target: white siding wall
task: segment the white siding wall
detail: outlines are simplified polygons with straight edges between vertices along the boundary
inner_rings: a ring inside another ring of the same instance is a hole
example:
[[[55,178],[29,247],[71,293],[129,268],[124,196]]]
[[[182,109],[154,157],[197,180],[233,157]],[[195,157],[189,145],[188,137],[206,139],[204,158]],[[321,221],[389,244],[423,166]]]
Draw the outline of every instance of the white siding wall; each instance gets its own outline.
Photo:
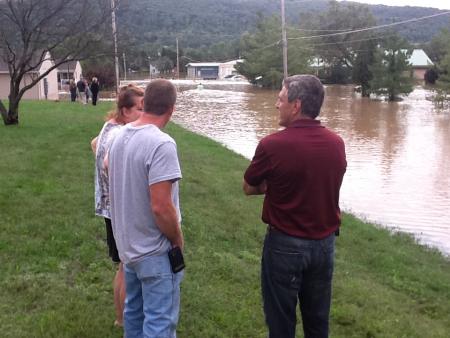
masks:
[[[7,99],[9,94],[10,86],[10,77],[8,73],[1,73],[0,76],[0,99]],[[24,94],[23,99],[38,99],[40,98],[39,93],[39,86],[34,86],[34,87],[30,89]],[[27,73],[21,83],[21,87],[25,86],[31,82],[31,75]]]
[[[74,72],[74,77],[76,83],[80,78],[82,75],[82,70],[81,65],[79,61],[78,62],[77,60],[76,65]]]
[[[225,64],[221,64],[219,67],[219,79],[223,79],[226,77],[224,76],[232,75],[234,71],[235,73],[236,71],[234,67],[234,64],[226,63]]]
[[[9,74],[3,73],[1,73],[0,76],[0,99],[7,99],[9,93],[9,89],[10,83],[9,84],[10,78]]]
[[[55,100],[59,99],[58,91],[57,70],[53,69],[46,77],[48,82],[48,94],[47,98],[50,100]],[[50,54],[47,53],[45,60],[42,64],[38,74],[42,74],[55,64],[50,58]],[[39,86],[39,99],[45,99],[44,82],[44,78],[36,85]]]
[[[196,78],[195,69],[196,71],[195,67],[193,67],[189,66],[187,69],[187,78],[190,79],[194,79]]]

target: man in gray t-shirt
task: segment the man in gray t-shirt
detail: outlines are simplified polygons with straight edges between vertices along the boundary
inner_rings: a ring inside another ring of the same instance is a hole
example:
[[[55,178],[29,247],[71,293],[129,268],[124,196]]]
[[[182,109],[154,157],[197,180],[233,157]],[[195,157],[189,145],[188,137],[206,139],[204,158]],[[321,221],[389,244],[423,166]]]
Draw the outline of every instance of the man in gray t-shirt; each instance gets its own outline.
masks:
[[[124,314],[125,337],[175,337],[178,319],[180,296],[180,284],[184,272],[172,273],[167,251],[174,247],[183,248],[184,242],[180,224],[181,220],[178,192],[178,181],[182,178],[175,141],[161,130],[170,121],[176,100],[176,89],[169,81],[160,79],[152,82],[146,88],[144,99],[144,112],[138,120],[125,126],[116,137],[109,151],[109,175],[112,226],[120,258],[125,265],[126,299]]]

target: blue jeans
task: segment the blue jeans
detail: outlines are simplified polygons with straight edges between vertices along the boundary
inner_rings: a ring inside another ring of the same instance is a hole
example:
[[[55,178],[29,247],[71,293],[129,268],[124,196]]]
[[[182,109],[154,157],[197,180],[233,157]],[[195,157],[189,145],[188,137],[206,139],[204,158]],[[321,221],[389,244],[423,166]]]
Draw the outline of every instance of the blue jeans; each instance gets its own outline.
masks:
[[[124,330],[126,338],[176,338],[176,327],[178,322],[180,302],[180,284],[183,277],[184,271],[174,274],[172,273],[169,260],[167,254],[158,256],[149,256],[138,262],[124,265],[125,271],[126,293],[126,297],[124,313]]]
[[[269,230],[266,236],[263,251],[261,272],[262,290],[265,316],[270,338],[295,338],[297,300],[299,301],[305,338],[317,338],[328,337],[329,315],[331,300],[331,291],[334,257],[334,251],[335,235],[333,234],[322,240],[311,240],[292,237],[277,231]]]

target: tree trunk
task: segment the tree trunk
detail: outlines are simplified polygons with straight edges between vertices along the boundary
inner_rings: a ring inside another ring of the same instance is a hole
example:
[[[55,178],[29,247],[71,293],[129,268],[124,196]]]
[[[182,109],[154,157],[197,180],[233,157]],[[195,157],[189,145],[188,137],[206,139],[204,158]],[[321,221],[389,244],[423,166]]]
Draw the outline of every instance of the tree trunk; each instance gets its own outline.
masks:
[[[388,95],[388,100],[391,101],[395,101],[396,97],[396,94],[394,90],[389,90]]]
[[[2,104],[5,114],[2,110],[2,114],[3,120],[5,125],[19,125],[19,105],[21,97],[19,90],[19,85],[14,82],[16,81],[11,80],[9,99],[9,107],[7,113]],[[18,82],[20,83],[20,79]],[[2,109],[0,106],[0,110]]]
[[[9,106],[8,113],[7,111],[6,120],[4,117],[4,121],[5,125],[15,125],[19,124],[19,116],[18,112],[19,106],[19,100],[15,99],[14,101],[10,101]]]
[[[361,84],[361,93],[362,97],[370,97],[370,89],[368,85],[363,84],[362,86]]]

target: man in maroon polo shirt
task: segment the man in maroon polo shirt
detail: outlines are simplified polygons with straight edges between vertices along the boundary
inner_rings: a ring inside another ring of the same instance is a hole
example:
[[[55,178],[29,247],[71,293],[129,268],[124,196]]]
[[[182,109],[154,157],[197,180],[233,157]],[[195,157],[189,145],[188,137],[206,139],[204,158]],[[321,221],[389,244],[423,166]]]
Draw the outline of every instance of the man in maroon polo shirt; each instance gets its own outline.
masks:
[[[299,300],[305,337],[319,338],[328,336],[335,235],[340,225],[339,193],[346,167],[345,148],[343,140],[337,135],[323,126],[316,118],[319,114],[324,98],[324,88],[317,77],[309,75],[295,75],[285,79],[276,104],[279,114],[279,124],[287,128],[262,139],[256,149],[254,157],[244,176],[243,188],[246,195],[265,194],[262,215],[262,221],[268,225],[262,257],[261,280],[265,316],[270,338],[295,338],[296,307]]]

